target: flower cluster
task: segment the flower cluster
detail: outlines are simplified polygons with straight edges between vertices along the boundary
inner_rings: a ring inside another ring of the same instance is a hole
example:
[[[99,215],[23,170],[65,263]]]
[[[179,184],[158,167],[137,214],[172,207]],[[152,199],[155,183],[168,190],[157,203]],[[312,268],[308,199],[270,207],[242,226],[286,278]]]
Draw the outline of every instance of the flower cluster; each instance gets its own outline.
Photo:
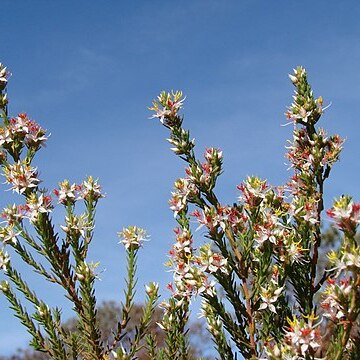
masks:
[[[174,232],[176,236],[176,241],[169,252],[170,256],[175,259],[176,263],[182,263],[185,261],[191,260],[193,256],[193,240],[192,235],[190,231],[185,229],[175,228]]]
[[[323,300],[320,305],[324,312],[323,315],[328,318],[335,322],[344,319],[347,314],[348,307],[349,303],[349,295],[351,291],[352,287],[352,283],[351,279],[343,279],[339,281],[339,284],[337,284],[335,279],[329,278],[327,281],[327,285],[326,289],[323,294]]]
[[[19,205],[13,204],[3,209],[3,211],[0,216],[4,219],[8,225],[13,225],[21,222],[24,217],[26,217],[27,213],[27,206],[25,205]]]
[[[9,226],[1,227],[0,228],[0,241],[4,244],[15,244],[18,242],[17,238],[21,233],[21,231],[16,231],[16,229],[14,229],[14,225],[7,225]]]
[[[197,189],[191,181],[187,178],[179,178],[174,184],[175,191],[171,193],[172,195],[171,199],[169,200],[170,208],[174,213],[175,218],[178,214],[178,213],[182,211],[186,208],[189,201],[194,201],[198,193]]]
[[[303,244],[296,231],[291,224],[292,219],[301,216],[302,219],[306,219],[310,222],[314,222],[314,215],[315,213],[310,205],[303,207],[298,204],[294,208],[294,202],[288,203],[284,193],[284,187],[270,187],[265,181],[255,177],[248,177],[246,181],[237,187],[242,193],[239,198],[241,212],[242,225],[240,234],[246,235],[250,230],[253,231],[253,260],[259,261],[265,251],[271,247],[273,253],[284,266],[295,263],[302,264],[306,262],[306,254],[308,249],[304,248]]]
[[[29,118],[26,113],[20,113],[17,117],[11,118],[8,125],[4,127],[0,128],[0,144],[6,149],[12,147],[13,149],[17,148],[21,149],[23,143],[29,148],[36,150],[45,145],[46,140],[48,139],[46,135],[46,131],[42,128],[34,121]]]
[[[307,355],[313,356],[318,348],[321,346],[321,341],[320,322],[314,323],[314,321],[318,318],[312,314],[306,319],[302,318],[299,319],[295,317],[292,320],[288,319],[289,326],[285,334],[285,340],[286,342],[296,354],[305,357]]]
[[[95,180],[90,176],[80,184],[71,183],[66,179],[59,183],[59,188],[52,191],[58,199],[59,203],[65,205],[73,205],[78,200],[83,199],[89,203],[96,202],[101,198],[105,196],[101,191],[101,187],[98,183],[98,180]]]
[[[255,248],[260,247],[267,241],[273,244],[277,244],[278,240],[277,239],[281,236],[282,232],[282,225],[277,217],[272,214],[267,214],[263,222],[254,224],[255,236],[254,235],[255,244]]]
[[[199,250],[199,256],[195,259],[201,267],[201,271],[212,273],[220,272],[223,274],[228,274],[228,270],[227,259],[220,254],[215,252],[211,249],[211,244],[206,244],[201,246]]]
[[[4,169],[4,174],[6,179],[6,183],[11,185],[11,190],[20,194],[28,192],[28,191],[36,188],[40,182],[38,176],[37,169],[32,167],[24,162],[23,162],[19,161],[13,164],[8,164]]]
[[[342,249],[339,254],[333,251],[328,254],[330,264],[334,267],[328,270],[334,274],[333,278],[328,278],[327,282],[327,286],[325,290],[322,294],[323,301],[321,302],[321,306],[324,312],[324,316],[335,322],[340,320],[349,319],[352,317],[352,313],[357,310],[354,308],[352,299],[356,299],[358,295],[358,282],[355,280],[360,272],[360,253],[358,248],[354,247],[350,251],[346,249]]]
[[[296,87],[295,95],[293,96],[294,100],[286,114],[288,118],[295,123],[298,123],[304,125],[315,125],[318,120],[323,112],[323,101],[321,97],[314,99],[313,93],[310,86],[307,81],[307,75],[305,69],[302,67],[297,67],[294,71],[294,75],[289,75],[291,81]]]
[[[321,172],[324,167],[332,167],[334,163],[338,160],[344,141],[339,135],[327,136],[326,132],[322,129],[319,129],[317,133],[309,133],[306,128],[294,129],[293,140],[287,148],[288,150],[287,157],[290,161],[292,168],[299,171],[309,172],[312,171],[316,173]]]
[[[266,195],[269,190],[269,187],[266,181],[253,176],[254,177],[249,177],[241,184],[237,188],[243,193],[239,197],[239,201],[241,202],[243,201],[245,205],[249,208],[255,207],[259,205],[265,199]]]
[[[121,238],[120,243],[124,244],[125,248],[127,249],[131,249],[136,250],[142,246],[143,242],[147,240],[148,239],[148,235],[147,235],[145,230],[136,226],[130,226],[126,228],[125,228],[120,232],[118,232],[118,236]]]
[[[204,155],[205,162],[201,163],[192,163],[189,167],[185,169],[187,175],[192,182],[201,190],[211,190],[215,185],[217,177],[221,174],[222,168],[222,150],[215,148],[207,148]]]
[[[65,220],[66,224],[67,225],[62,225],[60,226],[63,231],[67,234],[72,237],[77,238],[81,236],[86,239],[87,235],[87,233],[93,229],[93,225],[92,224],[89,220],[87,215],[86,214],[82,214],[77,216],[76,215],[66,216]]]
[[[327,255],[330,261],[330,265],[332,268],[328,271],[336,271],[335,277],[339,277],[342,271],[346,271],[347,272],[352,271],[356,273],[360,272],[360,250],[356,245],[351,248],[343,247],[339,253],[332,251]]]
[[[360,203],[353,203],[351,196],[343,196],[338,199],[334,201],[332,209],[327,210],[327,215],[334,220],[338,228],[345,232],[347,235],[353,236],[356,232],[357,227],[360,222]]]
[[[301,264],[303,265],[309,262],[308,256],[309,254],[309,249],[303,247],[301,239],[297,239],[296,234],[294,230],[291,232],[284,231],[283,236],[283,251],[281,251],[279,259],[285,264],[295,265]]]
[[[191,232],[185,229],[176,228],[174,230],[176,237],[176,242],[169,251],[170,259],[166,264],[167,266],[172,267],[174,283],[175,281],[176,290],[174,289],[172,283],[168,284],[168,288],[172,291],[173,297],[179,300],[183,297],[190,298],[194,291],[196,291],[196,286],[200,281],[199,277],[200,273],[197,268],[193,264],[193,241]]]
[[[101,187],[98,183],[98,179],[94,180],[90,175],[80,186],[81,190],[80,195],[81,198],[88,202],[95,202],[102,198],[106,196],[101,192]]]
[[[206,162],[202,165],[203,171],[210,175],[210,178],[214,178],[216,179],[220,174],[222,170],[222,168],[223,154],[221,150],[217,148],[206,148],[206,150],[204,156]]]
[[[191,232],[185,229],[175,228],[176,241],[169,252],[170,258],[166,265],[172,268],[175,288],[171,283],[167,286],[172,292],[172,296],[176,301],[180,301],[185,298],[189,301],[193,295],[205,293],[209,295],[213,294],[215,290],[215,283],[204,272],[215,273],[219,271],[225,274],[227,273],[227,261],[219,254],[213,252],[207,244],[199,249],[199,256],[194,255],[193,242]]]
[[[27,203],[21,207],[19,208],[25,210],[25,217],[29,218],[30,222],[34,223],[37,221],[39,214],[42,214],[51,213],[53,209],[52,200],[51,196],[50,195],[46,195],[43,193],[39,194],[41,195],[34,194],[36,193],[31,193],[29,197],[27,199]]]
[[[196,220],[199,224],[197,230],[205,226],[210,233],[216,233],[219,226],[224,232],[227,226],[231,227],[234,232],[235,233],[244,231],[247,225],[248,217],[246,213],[236,206],[225,206],[211,207],[205,206],[203,210],[195,209],[191,214]]]
[[[70,184],[70,182],[66,179],[59,183],[59,189],[54,189],[53,191],[54,193],[58,198],[59,203],[65,205],[69,205],[74,204],[79,197],[79,194],[81,190],[81,185],[74,184]]]
[[[169,127],[173,126],[173,122],[178,115],[178,111],[183,107],[183,103],[185,99],[181,91],[175,91],[177,92],[172,91],[171,93],[163,91],[157,98],[158,99],[153,101],[153,106],[149,109],[156,113],[150,118],[158,118],[165,126]]]
[[[37,221],[39,214],[43,214],[52,212],[53,208],[51,196],[41,193],[38,195],[35,193],[30,193],[26,200],[26,204],[17,205],[15,204],[9,206],[3,209],[3,211],[0,215],[0,217],[4,219],[8,225],[12,225],[20,223],[25,218],[29,219],[30,223],[34,223]]]

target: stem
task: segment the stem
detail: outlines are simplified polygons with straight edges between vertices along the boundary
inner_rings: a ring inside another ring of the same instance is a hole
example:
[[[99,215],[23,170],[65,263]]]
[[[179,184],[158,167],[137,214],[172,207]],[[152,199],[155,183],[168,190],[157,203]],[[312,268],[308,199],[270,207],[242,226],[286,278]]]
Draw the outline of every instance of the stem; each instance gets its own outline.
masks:
[[[334,358],[334,360],[342,360],[343,358],[343,354],[344,350],[346,350],[347,343],[348,343],[353,325],[358,315],[358,311],[356,311],[357,304],[360,299],[359,298],[356,293],[356,290],[354,290],[352,299],[351,304],[351,311],[349,317],[350,318],[343,323],[344,331],[340,341],[341,345],[337,347],[337,352]]]
[[[252,310],[251,299],[249,291],[246,280],[245,278],[241,280],[243,281],[242,286],[243,287],[246,304],[247,314],[248,314],[249,326],[248,324],[249,331],[250,343],[250,347],[252,358],[257,358],[256,350],[255,337],[255,323],[253,317]]]
[[[119,342],[127,333],[123,334],[123,330],[125,329],[129,322],[130,318],[130,312],[133,306],[134,293],[134,289],[136,285],[136,270],[137,268],[136,263],[137,259],[136,258],[137,250],[130,248],[127,252],[127,263],[128,261],[127,269],[127,278],[126,282],[127,284],[127,288],[125,292],[125,304],[122,303],[122,309],[121,320],[117,324],[117,329],[114,335],[114,338],[111,344],[107,346],[105,353],[106,356],[116,347]]]
[[[317,208],[317,221],[315,237],[315,241],[313,251],[313,256],[311,260],[311,285],[310,292],[311,304],[311,308],[313,308],[313,299],[314,295],[318,290],[317,288],[319,284],[315,287],[315,281],[317,273],[317,265],[319,253],[319,248],[321,244],[321,228],[320,230],[321,213],[324,207],[323,202],[323,179],[321,175],[317,177],[319,189],[319,195],[320,197]]]

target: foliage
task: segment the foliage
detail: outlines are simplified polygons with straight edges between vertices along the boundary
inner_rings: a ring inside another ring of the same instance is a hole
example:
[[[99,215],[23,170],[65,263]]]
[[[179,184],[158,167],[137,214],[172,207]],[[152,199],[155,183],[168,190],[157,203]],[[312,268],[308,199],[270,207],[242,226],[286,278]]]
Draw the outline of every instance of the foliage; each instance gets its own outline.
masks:
[[[104,342],[113,342],[113,336],[112,330],[116,327],[117,322],[121,319],[121,307],[114,301],[108,301],[101,304],[98,309],[98,318],[99,328],[102,334],[101,339]],[[205,359],[210,359],[205,355],[208,349],[211,345],[210,339],[205,330],[204,323],[197,320],[190,324],[189,332],[193,340],[190,350],[189,359],[195,359],[201,357]],[[125,347],[130,344],[135,334],[137,325],[141,319],[143,311],[143,306],[135,304],[130,313],[130,318],[127,329],[127,333],[123,340]],[[47,354],[35,351],[31,349],[18,350],[16,354],[6,357],[0,357],[0,360],[46,360],[50,359]],[[149,330],[156,338],[158,346],[161,347],[165,345],[165,332],[156,324],[162,320],[163,312],[160,308],[156,308],[150,325]],[[76,318],[68,319],[63,326],[70,332],[77,332],[78,324]],[[149,359],[146,349],[144,349],[138,353],[138,360],[145,360]]]
[[[224,205],[215,193],[217,180],[223,170],[223,155],[221,149],[207,148],[202,162],[195,155],[195,142],[183,125],[184,117],[180,114],[184,101],[182,92],[161,92],[150,109],[170,133],[169,138],[173,152],[188,164],[184,178],[176,180],[170,202],[177,226],[168,264],[173,272],[173,283],[169,284],[171,297],[160,304],[164,311],[162,319],[158,322],[165,335],[164,345],[160,346],[150,327],[158,298],[158,284],[152,283],[146,289],[147,301],[134,331],[129,331],[136,281],[136,266],[138,251],[147,236],[144,230],[135,226],[125,228],[119,234],[127,253],[128,271],[124,302],[121,306],[121,317],[116,325],[112,341],[104,343],[100,329],[95,296],[96,264],[87,264],[87,252],[93,236],[95,210],[98,200],[103,197],[97,181],[90,177],[81,184],[72,184],[65,179],[54,192],[66,212],[63,237],[55,231],[50,215],[54,208],[50,195],[41,188],[37,170],[32,164],[34,156],[46,140],[46,131],[23,114],[13,118],[8,118],[6,90],[8,75],[6,68],[1,67],[1,104],[3,124],[0,131],[1,162],[6,182],[13,191],[23,195],[26,204],[8,206],[2,214],[7,224],[0,229],[0,238],[4,245],[12,247],[22,260],[47,280],[62,287],[73,304],[77,316],[76,332],[63,326],[59,308],[50,309],[31,289],[13,266],[5,247],[0,254],[0,265],[9,281],[2,282],[0,288],[17,316],[32,336],[32,346],[55,359],[137,359],[145,352],[150,359],[182,360],[191,358],[188,325],[191,301],[195,295],[202,298],[202,315],[206,321],[220,359],[316,359],[356,359],[360,357],[357,325],[360,308],[360,252],[356,235],[360,217],[360,204],[354,202],[350,196],[342,195],[326,212],[340,232],[336,234],[338,247],[329,250],[329,242],[323,241],[324,232],[321,226],[324,210],[324,187],[334,165],[339,159],[343,141],[338,135],[329,135],[317,125],[325,110],[322,97],[315,98],[304,68],[298,67],[290,77],[295,89],[294,100],[286,113],[288,124],[293,124],[293,133],[287,147],[287,156],[292,174],[286,185],[270,186],[266,180],[251,176],[238,186],[239,197],[233,205]],[[205,244],[194,244],[192,222],[197,222],[207,240]],[[24,308],[14,289],[18,290],[35,308],[31,314]],[[47,266],[34,260],[33,251],[47,261]],[[85,204],[85,213],[77,214],[78,202]],[[130,333],[131,341],[125,345],[124,338]]]

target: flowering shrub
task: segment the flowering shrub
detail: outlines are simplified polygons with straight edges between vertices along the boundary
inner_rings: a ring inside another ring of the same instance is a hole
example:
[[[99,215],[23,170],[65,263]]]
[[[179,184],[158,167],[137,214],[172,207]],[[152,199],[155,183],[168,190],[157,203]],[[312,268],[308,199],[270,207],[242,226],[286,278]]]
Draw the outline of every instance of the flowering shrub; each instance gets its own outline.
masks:
[[[145,230],[135,226],[124,228],[119,235],[127,253],[128,269],[125,301],[122,305],[122,316],[115,329],[112,342],[103,344],[98,327],[94,286],[97,264],[87,262],[87,252],[93,236],[95,210],[97,203],[103,196],[98,182],[90,177],[81,184],[72,184],[67,180],[62,181],[52,195],[41,189],[37,169],[32,164],[36,152],[42,148],[47,140],[46,131],[23,114],[13,118],[8,117],[6,89],[9,74],[4,66],[0,66],[0,104],[3,123],[0,129],[0,157],[6,184],[15,192],[23,196],[24,204],[14,204],[3,210],[4,225],[0,229],[0,239],[4,245],[0,252],[0,267],[8,280],[1,283],[0,288],[16,315],[32,336],[32,346],[56,359],[136,359],[138,352],[146,347],[149,359],[189,359],[188,321],[191,301],[196,295],[202,299],[201,315],[205,318],[216,348],[217,358],[236,359],[240,356],[247,359],[358,359],[360,355],[358,315],[360,311],[360,254],[356,234],[360,218],[360,205],[347,196],[340,197],[326,213],[343,235],[338,240],[338,246],[324,257],[321,222],[324,209],[324,185],[342,149],[343,141],[338,135],[329,136],[317,124],[325,110],[322,98],[315,98],[303,67],[298,67],[290,78],[295,87],[294,100],[286,113],[287,123],[293,125],[293,137],[287,148],[287,157],[293,175],[284,186],[272,186],[262,179],[250,176],[238,186],[239,198],[232,206],[221,203],[215,192],[216,182],[222,171],[223,152],[219,149],[207,148],[202,161],[195,156],[195,142],[183,125],[182,109],[184,98],[181,92],[161,93],[150,108],[170,133],[169,140],[173,150],[187,165],[184,178],[176,180],[169,204],[178,226],[174,229],[175,241],[169,252],[168,265],[173,273],[173,280],[168,286],[172,296],[160,304],[164,314],[159,326],[166,332],[166,346],[158,349],[155,338],[148,330],[158,297],[158,284],[152,283],[146,287],[147,302],[133,338],[128,345],[121,342],[125,335],[134,296],[137,254],[147,236]],[[13,266],[5,247],[10,247],[37,273],[49,281],[62,287],[73,305],[79,320],[77,332],[71,333],[63,328],[59,308],[50,309],[32,290]],[[66,214],[61,236],[54,229],[50,215],[55,209],[55,202],[64,207]],[[31,314],[23,306],[15,288],[35,307]],[[200,229],[208,242],[194,245],[193,233]],[[33,250],[48,262],[49,268],[34,260]],[[76,211],[78,202],[85,203],[85,212],[79,215]]]
[[[62,181],[52,194],[40,188],[41,181],[36,167],[32,165],[35,154],[44,146],[47,139],[46,132],[25,114],[20,114],[16,117],[8,117],[6,87],[9,75],[5,67],[0,64],[0,106],[2,122],[0,129],[0,160],[5,182],[12,191],[22,195],[24,203],[12,205],[2,210],[3,226],[0,227],[0,240],[4,246],[0,250],[0,266],[8,280],[0,282],[0,289],[9,302],[11,308],[32,337],[31,346],[49,355],[51,359],[109,359],[111,353],[114,358],[126,359],[131,358],[144,346],[144,338],[147,332],[158,297],[158,284],[152,283],[146,287],[147,302],[131,343],[125,350],[119,342],[125,337],[131,309],[133,305],[137,252],[142,242],[146,237],[145,231],[136,227],[125,229],[119,234],[126,249],[128,265],[127,287],[121,311],[121,318],[113,331],[112,342],[107,344],[102,342],[98,324],[94,283],[97,277],[96,268],[98,264],[86,262],[88,249],[93,237],[95,211],[98,201],[104,196],[97,181],[90,176],[80,184],[73,184],[66,180]],[[63,288],[66,296],[73,304],[73,309],[77,316],[77,332],[71,332],[63,326],[60,308],[51,308],[34,293],[23,277],[13,266],[5,246],[11,247],[27,265],[46,280]],[[63,234],[56,233],[50,214],[55,210],[56,203],[64,208],[66,213],[64,224],[60,226]],[[24,298],[33,305],[33,312],[28,312],[22,304]],[[79,214],[77,210],[79,203],[84,203],[85,213]],[[34,259],[35,252],[46,262],[41,263]],[[19,298],[18,293],[23,295]]]

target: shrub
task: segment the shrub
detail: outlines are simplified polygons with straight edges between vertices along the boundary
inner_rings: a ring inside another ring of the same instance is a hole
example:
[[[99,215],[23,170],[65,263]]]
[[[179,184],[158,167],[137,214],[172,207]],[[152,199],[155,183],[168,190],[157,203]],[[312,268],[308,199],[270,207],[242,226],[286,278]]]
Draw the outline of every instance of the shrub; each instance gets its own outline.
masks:
[[[161,93],[150,108],[170,133],[169,141],[175,154],[187,163],[185,178],[176,179],[170,202],[177,226],[168,264],[173,273],[173,283],[169,285],[171,297],[161,303],[164,313],[159,325],[165,331],[165,346],[157,347],[156,338],[149,330],[158,297],[158,284],[152,283],[146,287],[147,302],[128,343],[121,342],[127,334],[136,283],[136,264],[138,251],[147,236],[145,230],[134,226],[123,229],[119,234],[127,253],[128,270],[124,301],[111,344],[103,341],[98,323],[94,285],[96,278],[96,264],[86,262],[88,248],[92,240],[96,205],[103,196],[97,181],[90,177],[80,184],[73,184],[65,179],[54,192],[60,206],[65,207],[66,215],[62,237],[54,230],[51,214],[55,207],[51,195],[41,188],[37,170],[33,165],[34,156],[46,142],[46,131],[24,114],[12,118],[8,117],[6,89],[9,74],[3,65],[0,69],[2,125],[0,129],[1,163],[6,182],[13,191],[22,195],[26,203],[7,207],[2,214],[6,224],[0,228],[0,238],[5,247],[0,251],[0,266],[8,280],[1,283],[0,289],[8,300],[13,311],[32,336],[32,346],[56,359],[135,359],[146,350],[149,359],[189,359],[188,323],[191,299],[196,295],[202,298],[202,315],[206,320],[215,345],[217,356],[222,359],[237,359],[239,354],[247,359],[357,359],[360,355],[357,324],[360,307],[359,275],[360,255],[356,233],[360,217],[360,205],[343,194],[326,213],[340,232],[336,246],[326,255],[321,222],[324,209],[324,185],[342,149],[343,141],[338,135],[329,136],[317,125],[325,110],[322,97],[315,98],[308,82],[305,68],[297,67],[290,78],[295,87],[294,100],[286,112],[287,123],[293,125],[293,136],[287,147],[287,156],[292,174],[288,182],[281,186],[272,186],[265,180],[252,176],[238,186],[239,197],[233,205],[224,205],[215,194],[216,181],[222,172],[223,153],[219,148],[207,148],[202,162],[195,155],[195,142],[183,125],[182,109],[184,98],[181,92]],[[64,328],[59,308],[51,309],[34,293],[18,271],[13,267],[5,246],[11,247],[34,271],[47,280],[62,287],[73,304],[77,319],[75,331]],[[205,244],[194,245],[192,219],[197,222],[207,240]],[[35,307],[31,314],[24,308],[15,288]],[[48,264],[44,265],[34,260],[33,252],[38,253]],[[81,215],[76,212],[79,201],[85,204],[85,212]]]

